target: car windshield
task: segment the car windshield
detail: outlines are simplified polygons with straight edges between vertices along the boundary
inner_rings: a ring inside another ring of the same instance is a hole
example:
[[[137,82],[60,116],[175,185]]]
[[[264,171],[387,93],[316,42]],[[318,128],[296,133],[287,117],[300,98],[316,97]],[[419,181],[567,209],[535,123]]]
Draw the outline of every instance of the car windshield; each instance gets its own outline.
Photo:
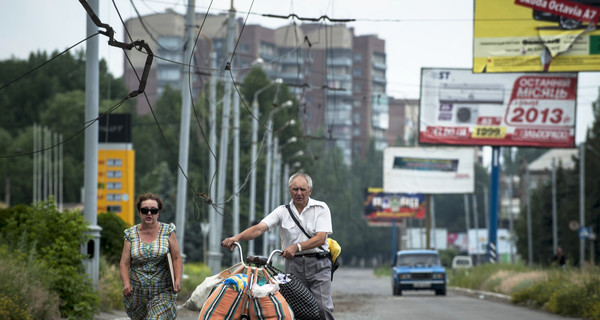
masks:
[[[440,260],[438,255],[432,254],[403,254],[398,256],[396,266],[426,266],[441,265]]]

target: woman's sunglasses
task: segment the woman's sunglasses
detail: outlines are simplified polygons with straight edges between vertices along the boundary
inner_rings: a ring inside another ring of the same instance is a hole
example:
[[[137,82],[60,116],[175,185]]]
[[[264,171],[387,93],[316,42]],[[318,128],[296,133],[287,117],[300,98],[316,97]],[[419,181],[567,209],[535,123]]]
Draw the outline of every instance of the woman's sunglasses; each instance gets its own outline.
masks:
[[[158,214],[159,210],[158,208],[150,208],[144,207],[139,209],[142,214],[146,214],[151,213],[153,215],[154,215]]]

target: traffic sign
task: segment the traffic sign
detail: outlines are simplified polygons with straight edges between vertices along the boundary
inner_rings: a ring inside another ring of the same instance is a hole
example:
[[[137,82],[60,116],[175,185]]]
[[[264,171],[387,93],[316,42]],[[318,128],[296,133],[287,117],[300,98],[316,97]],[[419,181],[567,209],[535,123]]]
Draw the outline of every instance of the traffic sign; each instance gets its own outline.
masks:
[[[579,238],[582,239],[588,239],[590,236],[590,231],[589,227],[580,227],[579,230]]]

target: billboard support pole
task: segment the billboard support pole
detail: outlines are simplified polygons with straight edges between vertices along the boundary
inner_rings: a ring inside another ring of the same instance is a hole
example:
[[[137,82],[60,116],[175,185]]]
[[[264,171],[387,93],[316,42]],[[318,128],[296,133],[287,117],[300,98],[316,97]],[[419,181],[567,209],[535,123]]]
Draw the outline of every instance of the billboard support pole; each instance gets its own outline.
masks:
[[[396,254],[397,250],[396,243],[397,245],[397,236],[396,238],[397,232],[397,228],[396,221],[394,218],[392,221],[392,236],[391,234],[392,242],[392,261],[394,261],[394,258]]]
[[[431,249],[430,243],[431,222],[431,195],[427,193],[426,198],[426,208],[425,212],[426,218],[425,224],[426,232],[425,231],[426,237],[426,242],[424,248],[427,249]]]
[[[498,217],[498,193],[500,165],[499,163],[500,147],[494,146],[492,149],[492,164],[489,201],[489,220],[488,251],[488,263],[495,263],[498,261],[497,254],[497,239]]]

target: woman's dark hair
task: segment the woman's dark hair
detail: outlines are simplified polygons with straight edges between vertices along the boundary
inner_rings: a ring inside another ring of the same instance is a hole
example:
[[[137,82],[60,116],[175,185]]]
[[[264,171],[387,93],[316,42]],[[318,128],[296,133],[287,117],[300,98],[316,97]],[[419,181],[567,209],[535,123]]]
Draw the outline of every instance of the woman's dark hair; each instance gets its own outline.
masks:
[[[158,208],[161,211],[163,207],[163,203],[161,199],[158,195],[151,193],[144,193],[139,196],[136,202],[136,207],[138,212],[140,209],[141,203],[146,200],[154,200],[157,202]]]

